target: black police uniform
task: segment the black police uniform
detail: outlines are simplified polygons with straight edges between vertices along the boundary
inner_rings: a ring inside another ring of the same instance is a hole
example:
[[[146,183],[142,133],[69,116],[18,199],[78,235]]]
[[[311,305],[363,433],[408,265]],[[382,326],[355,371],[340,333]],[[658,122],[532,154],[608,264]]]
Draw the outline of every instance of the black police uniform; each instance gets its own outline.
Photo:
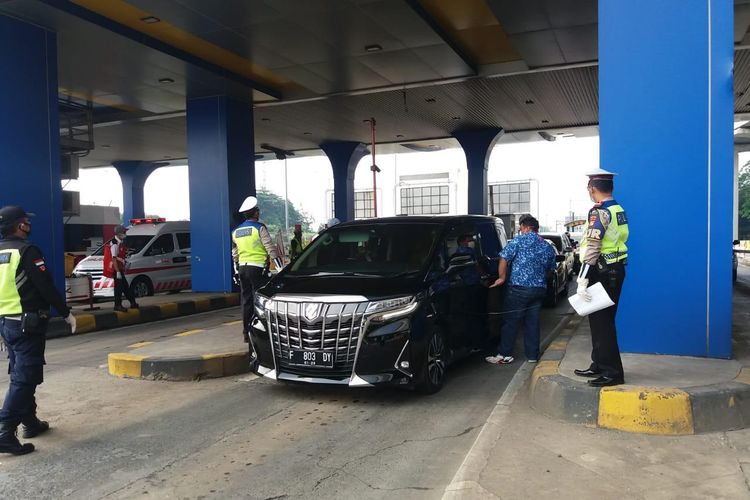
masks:
[[[40,250],[26,240],[12,236],[0,240],[0,265],[8,265],[8,250],[17,250],[21,257],[15,276],[15,285],[20,299],[22,312],[21,316],[9,315],[0,317],[3,338],[8,348],[10,383],[0,414],[0,432],[15,432],[16,427],[22,423],[27,430],[26,437],[30,437],[28,430],[40,424],[36,416],[36,407],[35,394],[36,386],[43,382],[43,371],[47,324],[51,305],[65,318],[70,314],[70,310],[55,287]],[[0,285],[7,286],[7,282]]]

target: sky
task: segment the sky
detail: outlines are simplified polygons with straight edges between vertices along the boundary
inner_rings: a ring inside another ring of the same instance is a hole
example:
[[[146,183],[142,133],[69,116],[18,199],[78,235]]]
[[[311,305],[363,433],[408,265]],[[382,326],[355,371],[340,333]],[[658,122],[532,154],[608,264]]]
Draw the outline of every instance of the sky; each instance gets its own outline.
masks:
[[[586,192],[586,172],[598,167],[599,149],[599,137],[567,137],[553,142],[543,141],[509,144],[498,143],[490,156],[488,178],[489,183],[516,180],[537,179],[539,192],[538,217],[542,225],[554,228],[556,221],[562,220],[572,210],[577,214],[586,213],[591,205]],[[317,225],[325,222],[330,216],[330,192],[333,187],[333,178],[327,157],[321,156],[291,159],[287,161],[288,199],[298,208],[311,215]],[[148,178],[144,189],[146,214],[164,217],[170,220],[189,220],[189,202],[187,165],[159,168]],[[395,190],[396,173],[430,172],[439,170],[450,171],[458,186],[465,186],[465,158],[461,149],[456,148],[435,152],[377,156],[377,164],[383,171],[379,174],[380,190]],[[114,168],[81,169],[79,180],[63,181],[64,189],[80,191],[81,204],[122,207],[121,182]],[[256,162],[256,186],[284,196],[284,161]],[[358,165],[355,178],[355,188],[366,188],[371,185],[370,158],[366,156]],[[456,213],[466,213],[466,197],[457,196]],[[617,166],[602,166],[615,172]]]

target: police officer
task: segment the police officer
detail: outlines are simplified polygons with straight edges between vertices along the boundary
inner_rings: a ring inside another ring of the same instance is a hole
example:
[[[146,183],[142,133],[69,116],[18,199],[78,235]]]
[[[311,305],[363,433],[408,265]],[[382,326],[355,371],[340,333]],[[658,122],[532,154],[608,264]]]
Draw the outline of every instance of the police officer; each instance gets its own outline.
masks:
[[[293,262],[301,253],[304,248],[302,237],[302,228],[301,224],[295,224],[294,229],[294,236],[290,243],[290,258]]]
[[[276,269],[280,270],[283,266],[269,232],[265,225],[259,222],[260,210],[257,204],[257,197],[249,196],[244,201],[238,212],[246,219],[232,232],[233,256],[239,267],[239,272],[243,318],[243,335],[245,342],[249,342],[248,334],[250,322],[253,316],[254,300],[254,293],[263,281],[263,276],[269,257],[273,260]]]
[[[31,230],[31,214],[17,206],[7,206],[0,209],[0,232],[3,238],[0,242],[0,325],[2,337],[8,349],[10,384],[0,414],[0,452],[21,455],[35,450],[33,444],[27,443],[21,444],[15,435],[18,425],[23,424],[23,437],[29,439],[47,431],[50,425],[36,416],[35,390],[37,385],[42,383],[46,331],[51,305],[56,309],[75,332],[76,320],[54,286],[51,275],[40,250],[28,241]]]
[[[124,242],[127,230],[124,226],[119,225],[114,228],[115,236],[108,244],[107,253],[105,251],[104,268],[109,271],[104,275],[114,279],[115,284],[114,289],[114,311],[127,312],[127,309],[122,306],[122,295],[124,294],[130,304],[130,308],[138,309],[139,307],[125,276],[125,270],[127,255],[127,248]]]
[[[581,268],[577,281],[578,285],[577,294],[586,300],[592,300],[587,290],[589,284],[601,283],[615,305],[589,315],[592,344],[592,362],[588,369],[575,369],[575,375],[592,378],[588,385],[600,387],[624,384],[624,373],[617,340],[615,318],[624,279],[628,255],[627,242],[629,232],[627,216],[622,206],[615,201],[612,195],[614,187],[613,179],[616,174],[600,168],[588,174],[589,180],[587,189],[591,200],[595,202],[594,207],[589,211],[587,225],[581,242],[580,251]]]

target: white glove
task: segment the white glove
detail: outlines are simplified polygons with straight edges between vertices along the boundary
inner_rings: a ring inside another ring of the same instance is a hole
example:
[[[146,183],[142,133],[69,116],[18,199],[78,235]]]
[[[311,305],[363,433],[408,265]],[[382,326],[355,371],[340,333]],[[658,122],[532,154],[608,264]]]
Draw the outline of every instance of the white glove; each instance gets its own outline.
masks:
[[[578,286],[576,293],[583,299],[588,302],[592,300],[591,295],[587,291],[589,280],[586,278],[578,278],[577,281]]]
[[[282,259],[278,257],[273,259],[274,266],[277,271],[281,271],[281,270],[284,266]]]
[[[68,313],[70,314],[65,318],[65,322],[70,325],[72,334],[75,334],[77,325],[76,320],[72,313]]]

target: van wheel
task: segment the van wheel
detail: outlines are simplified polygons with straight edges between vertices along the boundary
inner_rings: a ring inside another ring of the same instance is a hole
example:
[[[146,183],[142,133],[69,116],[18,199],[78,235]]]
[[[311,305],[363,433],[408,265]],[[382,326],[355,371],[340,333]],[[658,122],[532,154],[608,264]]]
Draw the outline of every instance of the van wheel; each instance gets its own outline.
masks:
[[[552,307],[556,307],[558,303],[559,297],[561,292],[558,288],[558,281],[556,275],[553,279],[551,288],[552,290],[551,296],[548,291],[548,296],[546,300],[546,305]]]
[[[130,286],[131,291],[136,298],[141,298],[147,296],[152,296],[154,293],[153,286],[149,278],[143,276],[139,276],[133,280]]]
[[[443,337],[439,331],[434,330],[429,340],[424,354],[425,358],[422,370],[421,379],[418,386],[421,391],[427,394],[432,394],[438,392],[442,387],[445,379],[447,364],[448,352]]]

